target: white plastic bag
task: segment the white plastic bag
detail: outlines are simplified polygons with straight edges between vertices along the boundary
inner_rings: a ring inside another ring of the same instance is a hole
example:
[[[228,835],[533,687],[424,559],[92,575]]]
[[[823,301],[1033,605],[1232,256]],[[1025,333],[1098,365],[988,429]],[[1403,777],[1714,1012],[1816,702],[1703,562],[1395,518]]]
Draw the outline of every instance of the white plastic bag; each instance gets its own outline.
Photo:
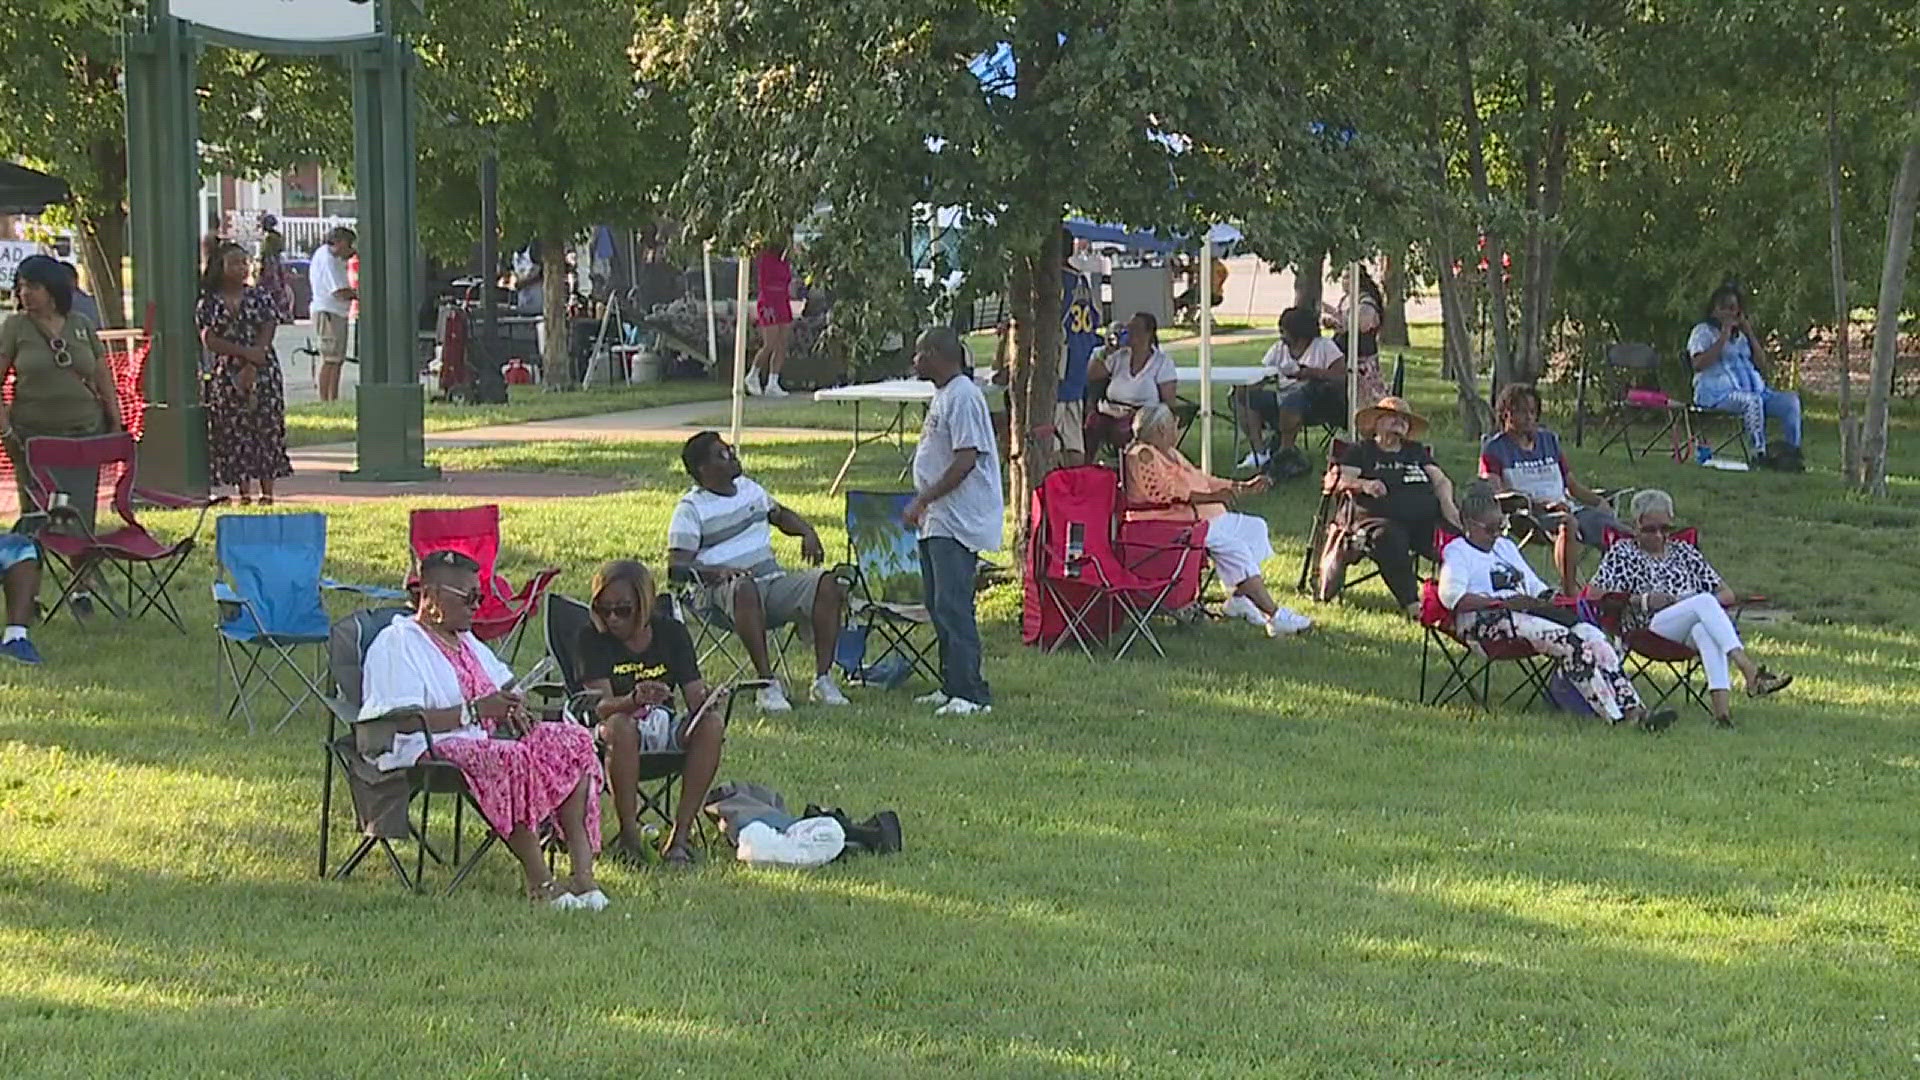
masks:
[[[737,859],[748,864],[811,867],[824,864],[839,856],[845,846],[845,832],[835,819],[828,817],[815,817],[796,821],[783,832],[776,831],[764,822],[753,822],[741,830],[737,843]]]

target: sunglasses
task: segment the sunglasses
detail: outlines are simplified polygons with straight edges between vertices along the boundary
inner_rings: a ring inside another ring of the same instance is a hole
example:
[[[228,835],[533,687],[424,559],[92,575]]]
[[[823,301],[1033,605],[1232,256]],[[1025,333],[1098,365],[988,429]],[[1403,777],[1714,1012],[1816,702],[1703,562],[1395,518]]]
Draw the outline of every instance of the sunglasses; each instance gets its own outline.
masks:
[[[436,584],[432,587],[448,598],[455,599],[470,609],[478,606],[484,596],[483,590],[478,587],[466,590],[457,590],[445,585]]]
[[[627,619],[632,617],[636,610],[636,605],[629,603],[602,606],[594,605],[593,612],[605,619]]]
[[[70,349],[63,336],[57,336],[50,339],[48,343],[53,354],[53,359],[56,366],[63,369],[72,367],[73,361]]]
[[[1675,525],[1669,524],[1642,524],[1638,526],[1639,532],[1658,535],[1669,535],[1678,530]]]

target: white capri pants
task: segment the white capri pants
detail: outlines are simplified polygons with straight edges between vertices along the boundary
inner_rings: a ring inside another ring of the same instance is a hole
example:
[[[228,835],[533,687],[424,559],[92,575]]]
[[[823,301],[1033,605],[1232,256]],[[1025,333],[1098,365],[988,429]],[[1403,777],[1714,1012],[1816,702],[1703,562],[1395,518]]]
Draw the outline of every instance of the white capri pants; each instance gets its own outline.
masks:
[[[1653,614],[1647,626],[1652,632],[1670,641],[1692,645],[1700,655],[1709,690],[1728,690],[1731,686],[1728,653],[1744,647],[1731,619],[1714,594],[1700,593],[1681,600]]]
[[[1208,522],[1205,544],[1221,579],[1229,585],[1237,587],[1243,582],[1260,574],[1261,563],[1274,555],[1265,521],[1255,516],[1234,512],[1228,512]]]

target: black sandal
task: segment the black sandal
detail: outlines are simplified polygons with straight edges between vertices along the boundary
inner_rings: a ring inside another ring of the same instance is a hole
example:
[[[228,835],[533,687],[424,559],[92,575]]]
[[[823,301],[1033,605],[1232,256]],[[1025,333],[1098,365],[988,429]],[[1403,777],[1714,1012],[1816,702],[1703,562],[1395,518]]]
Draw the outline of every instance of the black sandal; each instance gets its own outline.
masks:
[[[1749,697],[1757,698],[1771,695],[1790,686],[1794,680],[1793,675],[1777,675],[1763,666],[1758,669],[1757,684],[1748,686],[1747,693]]]
[[[692,852],[684,842],[677,841],[661,851],[662,864],[670,869],[681,870],[691,870],[694,865],[694,858]]]

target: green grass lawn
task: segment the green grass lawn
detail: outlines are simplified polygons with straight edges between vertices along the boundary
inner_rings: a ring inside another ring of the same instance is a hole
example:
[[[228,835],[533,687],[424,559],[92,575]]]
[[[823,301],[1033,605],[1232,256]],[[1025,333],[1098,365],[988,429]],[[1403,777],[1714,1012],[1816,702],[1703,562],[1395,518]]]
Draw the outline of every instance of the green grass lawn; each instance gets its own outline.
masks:
[[[1166,630],[1167,660],[1139,650],[1121,664],[1038,654],[1018,644],[1019,589],[999,585],[981,597],[994,714],[937,721],[898,693],[856,692],[852,709],[736,717],[721,774],[775,785],[793,800],[901,812],[907,852],[800,874],[711,865],[684,876],[604,870],[616,907],[601,916],[529,910],[509,860],[497,853],[454,899],[408,896],[373,862],[344,884],[314,880],[319,718],[252,739],[220,715],[203,554],[176,590],[195,632],[183,637],[156,626],[43,629],[44,669],[0,668],[0,1076],[666,1075],[975,1076],[1137,1075],[1882,1076],[1911,1073],[1920,1047],[1916,797],[1920,795],[1920,641],[1911,617],[1920,440],[1903,419],[1895,499],[1877,505],[1834,494],[1831,426],[1815,425],[1806,476],[1748,475],[1579,455],[1590,480],[1666,485],[1736,588],[1768,592],[1798,617],[1751,634],[1754,655],[1800,678],[1781,698],[1738,706],[1741,730],[1722,734],[1694,714],[1659,739],[1540,711],[1476,715],[1415,704],[1419,638],[1375,583],[1336,605],[1297,604],[1320,622],[1307,638],[1274,643],[1235,623]],[[508,574],[552,563],[576,596],[598,560],[634,553],[657,564],[680,476],[672,446],[604,443],[462,449],[449,464],[603,472],[637,482],[631,494],[506,506]],[[747,469],[842,548],[841,504],[821,492],[842,451],[831,442],[748,443]],[[332,509],[330,573],[348,580],[393,580],[403,571],[407,504],[395,500]],[[1299,482],[1251,503],[1274,527],[1269,579],[1290,587],[1313,494]],[[1473,461],[1424,366],[1409,383],[1448,471],[1463,477]],[[877,453],[855,465],[857,486],[894,487],[895,466]]]
[[[428,432],[460,430],[499,424],[575,417],[727,397],[727,385],[706,379],[678,379],[639,386],[551,392],[539,386],[510,386],[510,401],[503,405],[465,405],[432,401],[425,406],[425,427]],[[287,435],[289,447],[351,441],[355,438],[356,415],[353,401],[294,405],[287,409]]]

